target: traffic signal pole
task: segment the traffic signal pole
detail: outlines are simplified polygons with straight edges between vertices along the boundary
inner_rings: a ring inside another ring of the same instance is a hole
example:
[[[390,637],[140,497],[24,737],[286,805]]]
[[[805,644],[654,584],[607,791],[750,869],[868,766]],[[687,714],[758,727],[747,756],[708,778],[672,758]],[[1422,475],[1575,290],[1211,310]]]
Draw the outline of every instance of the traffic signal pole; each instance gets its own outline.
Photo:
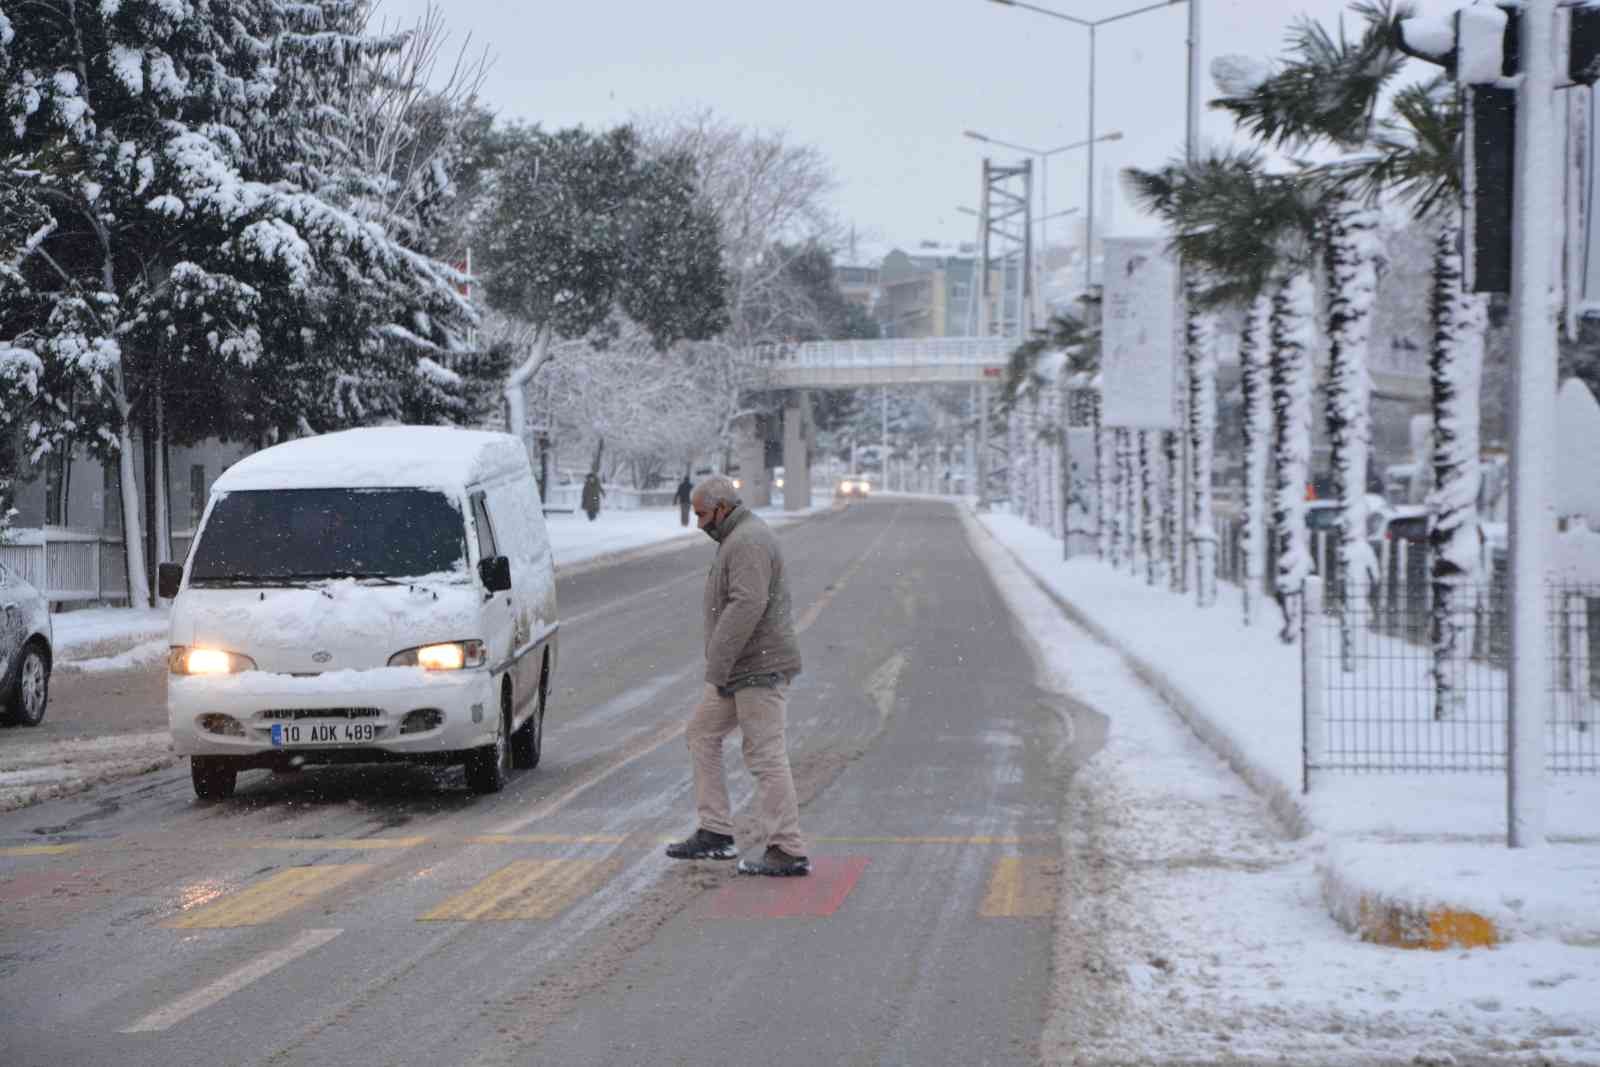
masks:
[[[1553,456],[1557,363],[1557,332],[1553,263],[1560,218],[1552,175],[1559,173],[1554,100],[1556,57],[1556,0],[1524,0],[1520,16],[1520,70],[1515,138],[1512,253],[1513,379],[1509,542],[1511,626],[1507,737],[1508,844],[1515,849],[1545,845],[1546,809],[1544,726],[1551,698],[1546,578],[1555,523],[1548,474]]]

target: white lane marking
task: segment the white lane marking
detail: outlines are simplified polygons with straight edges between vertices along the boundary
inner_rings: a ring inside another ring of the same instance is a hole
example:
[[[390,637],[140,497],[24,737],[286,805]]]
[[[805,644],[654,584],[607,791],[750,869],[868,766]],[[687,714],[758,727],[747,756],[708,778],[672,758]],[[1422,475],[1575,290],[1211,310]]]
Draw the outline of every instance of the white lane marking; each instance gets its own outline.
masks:
[[[131,1033],[163,1031],[190,1016],[210,1006],[337,937],[342,929],[313,929],[305,931],[285,947],[267,953],[213,982],[182,997],[168,1006],[148,1014],[120,1032]]]
[[[595,607],[585,612],[560,620],[564,626],[570,627],[588,619],[614,611],[619,610],[637,600],[662,593],[669,588],[702,576],[697,572],[692,572],[622,598]]]

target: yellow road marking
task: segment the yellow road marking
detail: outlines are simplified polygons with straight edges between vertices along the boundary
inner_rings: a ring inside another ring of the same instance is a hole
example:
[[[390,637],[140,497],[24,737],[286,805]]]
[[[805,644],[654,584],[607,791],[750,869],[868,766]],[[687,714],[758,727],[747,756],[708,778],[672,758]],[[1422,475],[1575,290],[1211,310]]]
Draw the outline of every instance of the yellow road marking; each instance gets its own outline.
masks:
[[[72,852],[82,848],[81,844],[75,844],[39,845],[11,846],[0,847],[0,856],[58,855]]]
[[[484,834],[467,838],[468,844],[587,844],[591,843],[612,844],[624,843],[630,836],[626,834],[578,834],[536,833],[534,834]]]
[[[578,898],[596,889],[621,866],[618,862],[606,860],[539,859],[513,862],[466,891],[446,901],[422,916],[419,921],[497,921],[553,918]]]
[[[1053,875],[1055,869],[1053,860],[1040,857],[1004,857],[996,861],[980,911],[982,917],[1024,918],[1050,916],[1054,910]]]
[[[424,835],[401,838],[340,838],[320,839],[274,838],[255,840],[246,843],[245,848],[260,849],[301,850],[319,848],[334,850],[378,850],[411,848],[429,841]]]
[[[259,925],[273,920],[327,892],[351,881],[372,869],[368,863],[290,867],[246,889],[163,924],[174,929],[219,928]]]

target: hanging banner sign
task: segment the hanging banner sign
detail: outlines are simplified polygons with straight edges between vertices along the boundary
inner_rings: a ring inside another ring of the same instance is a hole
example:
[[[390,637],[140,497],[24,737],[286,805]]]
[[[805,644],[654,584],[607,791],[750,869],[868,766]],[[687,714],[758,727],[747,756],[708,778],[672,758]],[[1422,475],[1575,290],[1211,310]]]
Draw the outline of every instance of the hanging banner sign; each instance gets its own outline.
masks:
[[[1180,329],[1178,268],[1161,238],[1106,238],[1104,244],[1101,371],[1104,426],[1145,430],[1179,430],[1181,369],[1179,335]]]

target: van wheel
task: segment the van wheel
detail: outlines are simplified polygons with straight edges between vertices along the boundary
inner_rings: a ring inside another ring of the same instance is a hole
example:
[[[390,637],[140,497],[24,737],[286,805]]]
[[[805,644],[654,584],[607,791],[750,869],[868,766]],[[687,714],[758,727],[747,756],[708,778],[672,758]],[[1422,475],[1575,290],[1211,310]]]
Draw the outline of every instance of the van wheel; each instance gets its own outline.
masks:
[[[542,733],[547,693],[545,682],[542,676],[535,708],[527,721],[512,737],[512,764],[519,769],[532,769],[538,766],[542,753]]]
[[[208,801],[228,799],[235,794],[238,769],[228,757],[193,756],[191,760],[191,774],[193,786],[197,798]]]
[[[503,708],[497,720],[498,724],[494,743],[472,751],[468,755],[465,766],[467,784],[475,793],[492,794],[503,790],[509,779],[511,769],[510,712],[509,708]]]

